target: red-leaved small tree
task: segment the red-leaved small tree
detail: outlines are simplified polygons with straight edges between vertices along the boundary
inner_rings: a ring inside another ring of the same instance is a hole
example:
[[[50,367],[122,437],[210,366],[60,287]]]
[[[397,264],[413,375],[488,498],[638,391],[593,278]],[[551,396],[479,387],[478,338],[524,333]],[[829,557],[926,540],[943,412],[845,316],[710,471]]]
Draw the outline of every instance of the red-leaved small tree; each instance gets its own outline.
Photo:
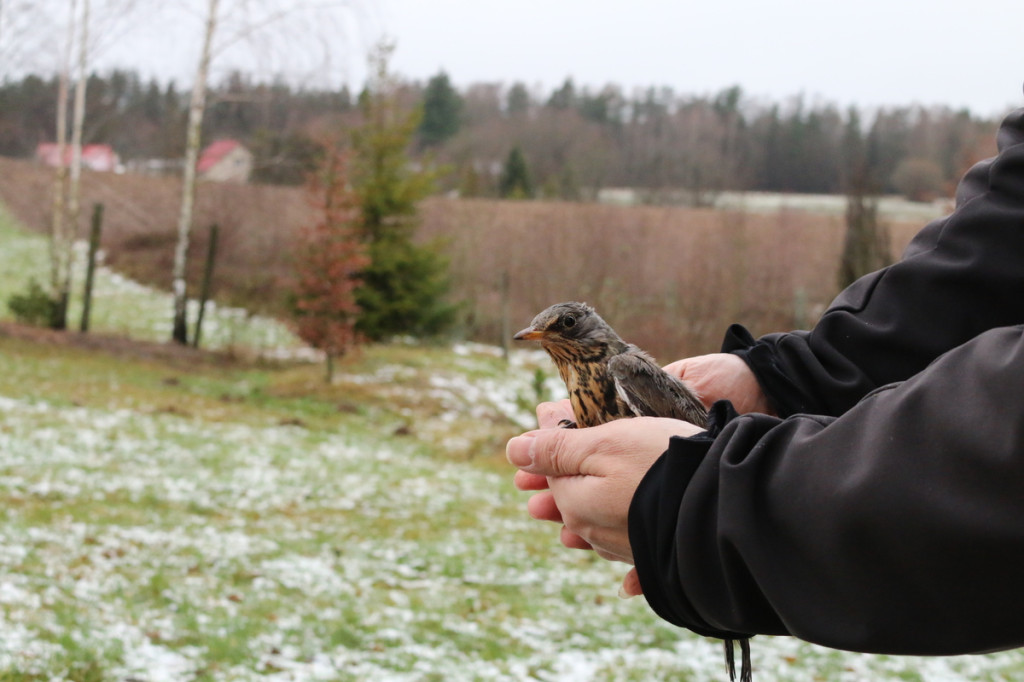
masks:
[[[347,155],[329,144],[320,170],[311,176],[308,185],[312,200],[318,211],[318,222],[301,230],[295,253],[296,275],[292,291],[295,322],[298,335],[313,347],[324,351],[327,361],[327,382],[333,379],[334,360],[349,351],[358,341],[355,326],[359,308],[355,301],[354,291],[360,284],[359,273],[370,263],[358,235],[360,216],[355,197],[348,184]]]

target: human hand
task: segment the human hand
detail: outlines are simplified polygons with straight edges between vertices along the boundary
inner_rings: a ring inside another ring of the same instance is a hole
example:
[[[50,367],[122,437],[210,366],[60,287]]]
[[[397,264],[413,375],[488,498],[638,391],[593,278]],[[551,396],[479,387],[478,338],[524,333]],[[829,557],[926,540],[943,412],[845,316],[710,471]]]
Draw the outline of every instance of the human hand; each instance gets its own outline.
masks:
[[[734,354],[716,353],[688,358],[671,363],[663,368],[666,372],[681,379],[697,392],[703,403],[708,407],[717,400],[724,399],[730,400],[739,414],[757,412],[771,415],[775,414],[753,373],[744,360]]]
[[[549,428],[570,410],[565,403],[545,403],[538,407],[539,422],[543,428],[526,433],[509,441],[507,452],[508,460],[519,469],[514,482],[519,489],[539,491],[529,499],[528,509],[532,517],[563,524],[561,540],[566,547],[594,550],[605,559],[633,563],[628,536],[628,511],[634,492],[649,468],[667,447],[669,438],[674,435],[688,436],[701,432],[701,428],[686,422],[671,419],[641,418],[617,420],[600,426],[581,429]],[[642,593],[634,569],[625,576],[621,593],[628,596]]]

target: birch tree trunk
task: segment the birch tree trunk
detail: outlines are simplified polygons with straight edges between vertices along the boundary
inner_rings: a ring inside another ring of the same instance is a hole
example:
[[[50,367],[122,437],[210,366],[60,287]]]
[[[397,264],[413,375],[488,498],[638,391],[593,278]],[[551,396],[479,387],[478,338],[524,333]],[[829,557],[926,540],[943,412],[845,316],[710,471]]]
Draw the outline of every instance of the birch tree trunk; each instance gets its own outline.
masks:
[[[205,110],[206,89],[214,34],[216,30],[219,0],[209,0],[204,40],[191,97],[188,123],[182,199],[177,229],[177,240],[173,268],[174,315],[172,337],[174,341],[185,345],[188,341],[186,276],[187,258],[196,187],[196,168],[198,160],[203,115]]]
[[[90,0],[82,0],[82,10],[80,19],[79,46],[72,127],[70,176],[67,191],[66,242],[66,262],[58,298],[58,315],[60,319],[60,328],[67,327],[67,312],[70,295],[74,240],[77,236],[80,214],[80,191],[82,167],[82,144],[85,110],[85,100],[87,85],[88,47],[90,11]]]
[[[66,223],[65,206],[68,172],[68,168],[65,161],[67,140],[67,112],[70,68],[74,37],[77,11],[75,0],[70,1],[69,25],[62,68],[59,75],[56,119],[56,147],[57,165],[55,173],[51,209],[51,223],[50,246],[51,272],[50,292],[55,305],[54,316],[50,323],[53,328],[62,329],[66,327],[66,317],[67,301],[61,296],[65,293],[64,282],[69,281],[70,273],[71,246]]]
[[[90,0],[82,0],[81,25],[79,35],[79,45],[72,128],[72,154],[70,170],[70,184],[68,198],[68,217],[73,228],[77,226],[80,212],[80,186],[82,167],[82,149],[87,81],[89,24],[90,16]]]

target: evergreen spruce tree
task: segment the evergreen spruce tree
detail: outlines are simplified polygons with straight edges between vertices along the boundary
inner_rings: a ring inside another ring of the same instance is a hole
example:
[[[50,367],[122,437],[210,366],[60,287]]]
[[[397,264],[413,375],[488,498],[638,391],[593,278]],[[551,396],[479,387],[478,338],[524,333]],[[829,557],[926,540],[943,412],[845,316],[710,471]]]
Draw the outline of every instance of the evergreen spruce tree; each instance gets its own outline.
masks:
[[[530,106],[530,96],[529,92],[524,84],[517,82],[511,88],[508,93],[506,103],[506,113],[510,116],[524,116],[529,112]]]
[[[574,84],[571,78],[567,78],[561,88],[553,92],[547,104],[549,108],[560,110],[569,110],[577,107],[577,98]]]
[[[419,134],[420,142],[423,147],[431,147],[439,145],[454,136],[459,131],[462,106],[462,99],[452,86],[446,73],[442,72],[429,80],[424,94],[422,119],[419,125]]]
[[[525,158],[521,149],[517,146],[510,151],[503,168],[499,181],[499,193],[501,197],[519,199],[533,197],[533,188]]]
[[[433,174],[413,167],[408,151],[420,122],[420,112],[402,110],[397,98],[396,85],[386,69],[391,47],[383,44],[372,57],[373,83],[359,98],[365,123],[352,132],[352,141],[355,158],[352,177],[353,187],[359,202],[363,237],[371,263],[361,274],[362,285],[355,294],[361,312],[355,329],[367,339],[378,341],[395,335],[436,336],[446,331],[454,321],[455,308],[443,299],[449,288],[447,263],[435,245],[417,245],[412,240],[418,222],[417,203],[431,193],[435,179]]]

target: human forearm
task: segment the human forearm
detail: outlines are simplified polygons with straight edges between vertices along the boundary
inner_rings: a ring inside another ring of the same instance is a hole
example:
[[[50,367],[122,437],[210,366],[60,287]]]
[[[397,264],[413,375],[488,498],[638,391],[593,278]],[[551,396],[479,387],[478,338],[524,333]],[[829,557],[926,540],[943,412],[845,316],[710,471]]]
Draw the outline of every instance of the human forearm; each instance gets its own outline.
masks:
[[[700,632],[790,634],[832,647],[894,653],[953,654],[1024,645],[1024,625],[1008,605],[1024,600],[1024,539],[1019,526],[1024,514],[1024,432],[1018,415],[1024,414],[1024,329],[1016,327],[994,330],[948,354],[910,381],[873,394],[840,418],[798,417],[782,420],[762,415],[734,417],[715,438],[677,440],[645,477],[633,499],[629,517],[631,547],[646,597],[660,616]],[[726,417],[720,405],[715,418]]]

